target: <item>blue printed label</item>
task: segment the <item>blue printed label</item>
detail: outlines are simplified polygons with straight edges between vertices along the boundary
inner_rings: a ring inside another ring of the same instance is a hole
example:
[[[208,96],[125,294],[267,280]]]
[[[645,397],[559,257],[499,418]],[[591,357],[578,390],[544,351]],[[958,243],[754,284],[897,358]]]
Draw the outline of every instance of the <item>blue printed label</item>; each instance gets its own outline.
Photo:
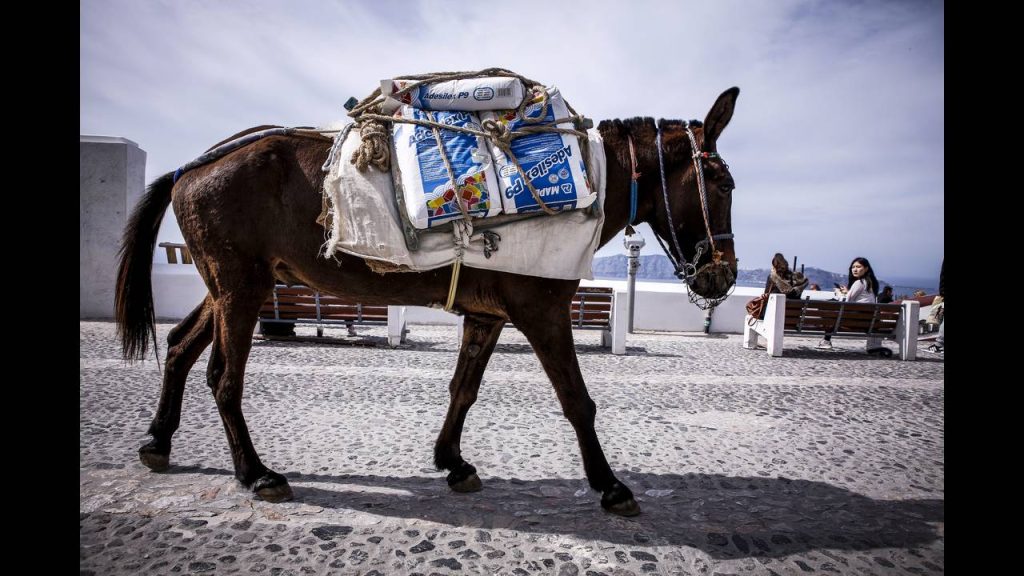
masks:
[[[525,182],[532,183],[538,197],[550,208],[566,210],[576,208],[578,202],[591,196],[577,138],[571,135],[553,132],[542,132],[513,139],[510,144],[511,151],[524,172],[526,181],[512,162],[500,149],[492,150],[496,159],[496,166],[503,197],[504,210],[509,213],[526,212],[540,210],[539,204]],[[539,97],[527,105],[523,112],[525,117],[534,121],[528,124],[518,116],[516,110],[507,110],[483,115],[506,125],[511,132],[524,126],[551,125],[556,119],[568,116],[568,110],[556,89],[549,93],[546,107]],[[558,127],[571,127],[567,123]]]
[[[490,188],[493,184],[487,181],[485,166],[490,159],[481,155],[475,135],[441,129],[440,133],[444,148],[455,176],[455,188],[452,187],[448,170],[441,156],[433,129],[417,125],[408,140],[408,146],[414,146],[420,174],[428,227],[462,215],[456,199],[461,198],[462,205],[471,216],[486,216],[491,206]],[[434,120],[443,125],[466,127],[480,130],[479,126],[469,113],[440,111],[433,114]],[[413,109],[412,118],[422,120],[430,119],[423,111]]]

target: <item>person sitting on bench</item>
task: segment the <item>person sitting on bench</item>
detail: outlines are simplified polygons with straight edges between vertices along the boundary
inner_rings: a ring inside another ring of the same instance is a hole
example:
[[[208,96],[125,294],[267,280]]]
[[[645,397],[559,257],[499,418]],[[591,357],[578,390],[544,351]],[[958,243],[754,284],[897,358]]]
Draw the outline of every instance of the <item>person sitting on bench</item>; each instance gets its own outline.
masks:
[[[876,303],[879,285],[869,261],[862,257],[855,257],[850,264],[846,295],[846,301],[853,303]],[[868,354],[892,354],[881,343],[880,338],[868,337],[866,346]],[[818,345],[819,349],[832,350],[831,335],[826,335]]]
[[[780,293],[785,294],[787,299],[801,299],[801,293],[808,283],[808,279],[802,274],[790,270],[786,258],[780,253],[776,253],[771,261],[772,267],[766,281],[765,294]]]

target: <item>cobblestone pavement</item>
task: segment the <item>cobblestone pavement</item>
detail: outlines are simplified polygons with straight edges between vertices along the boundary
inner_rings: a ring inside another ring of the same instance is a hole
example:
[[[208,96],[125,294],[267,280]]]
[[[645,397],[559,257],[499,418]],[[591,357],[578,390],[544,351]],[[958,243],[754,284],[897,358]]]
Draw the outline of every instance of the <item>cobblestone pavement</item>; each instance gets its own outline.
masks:
[[[638,334],[630,337],[627,356],[614,356],[601,349],[597,332],[575,331],[581,367],[598,409],[597,430],[612,469],[636,494],[644,513],[632,519],[608,515],[586,483],[575,437],[531,348],[514,327],[504,330],[465,428],[462,455],[478,468],[485,489],[474,494],[452,494],[432,464],[433,443],[443,421],[457,351],[455,327],[410,326],[409,343],[389,350],[383,327],[364,328],[357,339],[329,329],[348,345],[256,341],[249,360],[243,406],[254,442],[265,464],[288,477],[296,499],[279,505],[257,500],[236,482],[223,428],[205,381],[206,352],[188,378],[181,427],[176,434],[168,473],[152,473],[136,457],[157,404],[161,376],[153,360],[131,366],[121,362],[112,322],[80,322],[80,574],[423,574],[595,575],[694,574],[937,574],[944,570],[944,358],[922,351],[915,363],[867,356],[861,342],[836,340],[834,352],[814,350],[815,339],[787,338],[784,358],[742,348],[739,335]],[[158,325],[162,354],[172,324]]]

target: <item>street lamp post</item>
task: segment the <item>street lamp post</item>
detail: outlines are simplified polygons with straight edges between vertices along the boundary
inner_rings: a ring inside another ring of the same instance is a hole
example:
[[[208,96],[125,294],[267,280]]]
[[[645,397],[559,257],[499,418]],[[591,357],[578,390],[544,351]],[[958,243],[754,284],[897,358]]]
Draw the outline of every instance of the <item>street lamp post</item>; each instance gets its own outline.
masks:
[[[640,265],[639,259],[640,251],[645,246],[645,241],[639,233],[624,237],[624,245],[628,254],[628,273],[627,296],[628,301],[627,312],[627,332],[631,334],[634,332],[634,312],[636,272]]]

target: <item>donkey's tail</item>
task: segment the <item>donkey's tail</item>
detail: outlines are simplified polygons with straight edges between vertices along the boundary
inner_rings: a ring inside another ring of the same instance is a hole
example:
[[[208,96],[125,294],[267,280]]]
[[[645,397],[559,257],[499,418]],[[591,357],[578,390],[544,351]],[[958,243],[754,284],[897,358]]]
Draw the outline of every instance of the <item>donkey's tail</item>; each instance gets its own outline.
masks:
[[[173,173],[167,173],[152,182],[132,213],[125,228],[119,253],[119,265],[115,293],[115,316],[118,336],[121,342],[123,359],[131,362],[143,359],[147,351],[148,341],[151,334],[156,351],[155,310],[153,303],[151,274],[154,251],[158,233],[164,214],[172,199],[171,192],[174,184]]]

